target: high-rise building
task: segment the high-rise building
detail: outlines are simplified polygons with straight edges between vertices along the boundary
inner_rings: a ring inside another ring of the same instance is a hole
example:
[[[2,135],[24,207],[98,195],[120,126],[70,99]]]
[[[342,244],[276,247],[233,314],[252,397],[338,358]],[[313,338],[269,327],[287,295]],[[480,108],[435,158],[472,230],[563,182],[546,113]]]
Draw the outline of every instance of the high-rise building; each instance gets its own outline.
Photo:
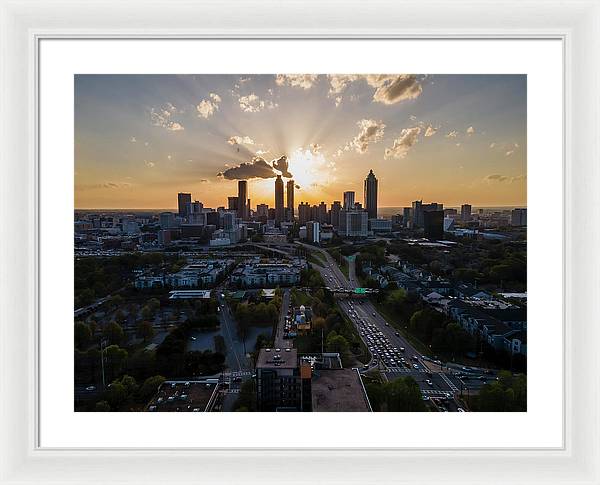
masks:
[[[277,175],[275,182],[275,218],[277,225],[284,221],[284,185],[282,180],[281,175]]]
[[[412,202],[412,220],[414,228],[420,228],[424,227],[424,213],[428,211],[443,211],[443,204],[435,203],[423,204],[421,200]]]
[[[423,212],[424,224],[424,233],[426,238],[433,239],[439,239],[443,238],[444,226],[444,214],[443,210],[429,210]]]
[[[330,214],[330,222],[333,227],[337,229],[339,226],[340,216],[340,212],[342,208],[340,201],[334,201],[331,207]]]
[[[287,181],[286,187],[287,191],[286,195],[286,199],[287,219],[291,221],[295,220],[294,219],[294,188],[295,182],[291,179]]]
[[[306,224],[307,236],[307,240],[311,243],[320,243],[320,223],[316,221],[308,221]]]
[[[171,228],[175,226],[174,221],[173,213],[169,212],[164,212],[159,215],[159,223],[162,230]]]
[[[321,224],[328,223],[328,218],[327,207],[325,203],[322,200],[318,207],[317,215],[317,219]]]
[[[247,205],[248,197],[248,184],[246,180],[238,180],[238,196],[237,209],[238,217],[242,220],[248,219],[248,209]]]
[[[183,218],[187,216],[188,207],[191,202],[191,194],[189,193],[178,193],[178,215]]]
[[[232,230],[235,227],[236,223],[236,213],[232,212],[225,212],[223,215],[223,229],[226,231]]]
[[[404,207],[403,210],[402,216],[403,220],[402,220],[404,227],[409,227],[411,221],[412,215],[412,208],[410,207]]]
[[[237,212],[238,208],[238,197],[236,196],[231,196],[229,197],[228,198],[228,210]]]
[[[516,208],[511,211],[511,226],[527,226],[527,208]]]
[[[304,224],[311,219],[310,215],[311,209],[310,211],[310,206],[309,204],[305,202],[301,202],[298,207],[298,212],[299,222],[300,224]]]
[[[463,204],[461,207],[461,219],[463,222],[467,222],[471,220],[471,214],[472,206],[469,204]]]
[[[368,213],[364,210],[344,210],[340,212],[340,224],[338,232],[343,236],[350,237],[368,237]]]
[[[205,217],[203,213],[204,206],[200,201],[195,201],[189,204],[188,215],[188,221],[190,224],[203,225],[205,224]]]
[[[354,209],[355,203],[355,192],[353,191],[347,191],[343,193],[343,206],[344,210],[350,210]]]
[[[264,222],[268,219],[269,211],[269,206],[266,204],[258,204],[256,210],[256,217],[263,221]]]
[[[378,181],[371,169],[364,182],[364,199],[365,209],[367,210],[369,219],[377,219],[377,207],[378,185]]]

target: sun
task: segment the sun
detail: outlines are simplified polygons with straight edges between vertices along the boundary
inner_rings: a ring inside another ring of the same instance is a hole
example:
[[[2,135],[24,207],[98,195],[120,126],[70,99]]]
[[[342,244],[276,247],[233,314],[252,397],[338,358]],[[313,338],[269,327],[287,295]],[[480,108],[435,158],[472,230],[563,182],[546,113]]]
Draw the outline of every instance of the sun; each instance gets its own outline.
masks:
[[[333,164],[327,161],[323,153],[319,152],[314,152],[308,149],[297,148],[288,156],[289,170],[293,175],[296,184],[302,188],[309,189],[316,186],[324,186],[328,185],[332,182],[333,174]]]

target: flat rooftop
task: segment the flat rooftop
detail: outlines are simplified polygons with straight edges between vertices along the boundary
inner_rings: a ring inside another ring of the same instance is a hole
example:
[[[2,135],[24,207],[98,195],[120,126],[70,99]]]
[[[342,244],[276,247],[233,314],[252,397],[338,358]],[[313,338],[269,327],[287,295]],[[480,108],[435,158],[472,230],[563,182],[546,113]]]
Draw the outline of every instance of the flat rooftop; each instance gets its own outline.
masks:
[[[298,356],[297,349],[271,348],[265,348],[260,350],[256,366],[258,368],[288,369],[298,367]]]
[[[370,412],[371,408],[359,375],[357,371],[352,369],[328,369],[315,371],[312,376],[312,412]]]
[[[147,411],[170,412],[203,412],[208,411],[214,394],[218,385],[217,382],[202,382],[194,381],[190,382],[176,381],[165,381],[148,404],[146,408]]]

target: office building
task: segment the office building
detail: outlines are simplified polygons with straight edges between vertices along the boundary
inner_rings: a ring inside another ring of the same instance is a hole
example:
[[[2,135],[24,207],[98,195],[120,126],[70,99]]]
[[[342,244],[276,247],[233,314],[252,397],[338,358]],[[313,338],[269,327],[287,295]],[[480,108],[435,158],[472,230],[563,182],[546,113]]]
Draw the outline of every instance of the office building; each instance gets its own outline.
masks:
[[[238,197],[236,196],[232,196],[228,197],[228,210],[233,211],[237,211],[238,209]]]
[[[340,201],[334,201],[331,207],[330,213],[330,222],[332,226],[336,229],[339,227],[340,213],[342,209],[342,207]]]
[[[258,204],[256,208],[256,217],[264,223],[265,223],[269,216],[269,208],[267,204]]]
[[[317,211],[317,216],[316,220],[318,220],[321,224],[328,223],[328,215],[327,208],[326,204],[322,201],[319,205]]]
[[[364,182],[364,199],[365,209],[367,210],[369,219],[377,219],[377,207],[378,185],[378,181],[371,169]]]
[[[237,211],[239,219],[244,220],[248,219],[249,213],[249,207],[247,206],[248,200],[248,184],[246,180],[238,180],[238,194]]]
[[[178,193],[178,214],[181,218],[185,218],[187,215],[188,208],[191,203],[191,194],[189,193]]]
[[[299,222],[300,224],[304,224],[311,219],[311,209],[309,204],[305,202],[301,202],[298,207],[298,212]]]
[[[371,232],[375,234],[380,233],[388,233],[392,232],[392,220],[386,219],[380,218],[382,219],[369,219],[369,228]]]
[[[439,239],[443,238],[444,226],[444,214],[443,210],[428,210],[423,213],[424,223],[424,233],[426,238],[433,239]]]
[[[310,221],[306,223],[306,229],[307,239],[309,243],[320,243],[320,223],[316,221]]]
[[[343,193],[343,206],[344,210],[350,210],[354,209],[355,203],[355,192],[353,191],[347,191]]]
[[[471,220],[471,214],[472,206],[469,204],[463,204],[461,207],[461,219],[463,222],[467,222]]]
[[[511,226],[527,226],[527,208],[516,208],[511,211]]]
[[[405,227],[409,227],[411,222],[412,216],[412,208],[410,207],[405,207],[404,206],[402,215],[403,221],[402,219],[403,224]]]
[[[159,224],[162,230],[167,229],[174,227],[175,227],[174,218],[174,217],[173,213],[169,212],[164,212],[159,215]]]
[[[421,200],[412,202],[412,218],[413,228],[424,228],[424,213],[428,211],[443,211],[443,204],[435,203],[423,204]]]
[[[284,185],[282,180],[281,175],[277,175],[275,182],[275,220],[278,226],[284,219]]]
[[[340,212],[340,226],[338,231],[342,236],[351,237],[368,237],[368,213],[363,210],[345,210]]]
[[[287,191],[286,196],[286,210],[287,208],[286,218],[289,222],[294,220],[294,194],[295,184],[294,180],[291,179],[287,181],[286,187]]]

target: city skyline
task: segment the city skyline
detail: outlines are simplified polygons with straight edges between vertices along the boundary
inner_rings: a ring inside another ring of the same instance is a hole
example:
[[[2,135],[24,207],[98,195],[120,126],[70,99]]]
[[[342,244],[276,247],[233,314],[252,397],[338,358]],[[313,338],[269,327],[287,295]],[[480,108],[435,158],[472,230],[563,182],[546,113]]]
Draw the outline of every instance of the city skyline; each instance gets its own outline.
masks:
[[[80,209],[165,209],[174,207],[173,193],[188,192],[207,207],[227,206],[227,197],[237,194],[239,180],[247,180],[247,196],[253,208],[263,203],[275,207],[273,182],[281,174],[285,188],[292,178],[295,184],[294,206],[303,201],[311,205],[343,199],[344,191],[352,191],[361,198],[367,168],[372,168],[379,180],[378,207],[403,207],[415,200],[436,200],[451,208],[467,202],[476,207],[526,207],[526,77],[518,75],[489,76],[361,75],[296,75],[108,76],[86,75],[75,78],[75,208]]]

